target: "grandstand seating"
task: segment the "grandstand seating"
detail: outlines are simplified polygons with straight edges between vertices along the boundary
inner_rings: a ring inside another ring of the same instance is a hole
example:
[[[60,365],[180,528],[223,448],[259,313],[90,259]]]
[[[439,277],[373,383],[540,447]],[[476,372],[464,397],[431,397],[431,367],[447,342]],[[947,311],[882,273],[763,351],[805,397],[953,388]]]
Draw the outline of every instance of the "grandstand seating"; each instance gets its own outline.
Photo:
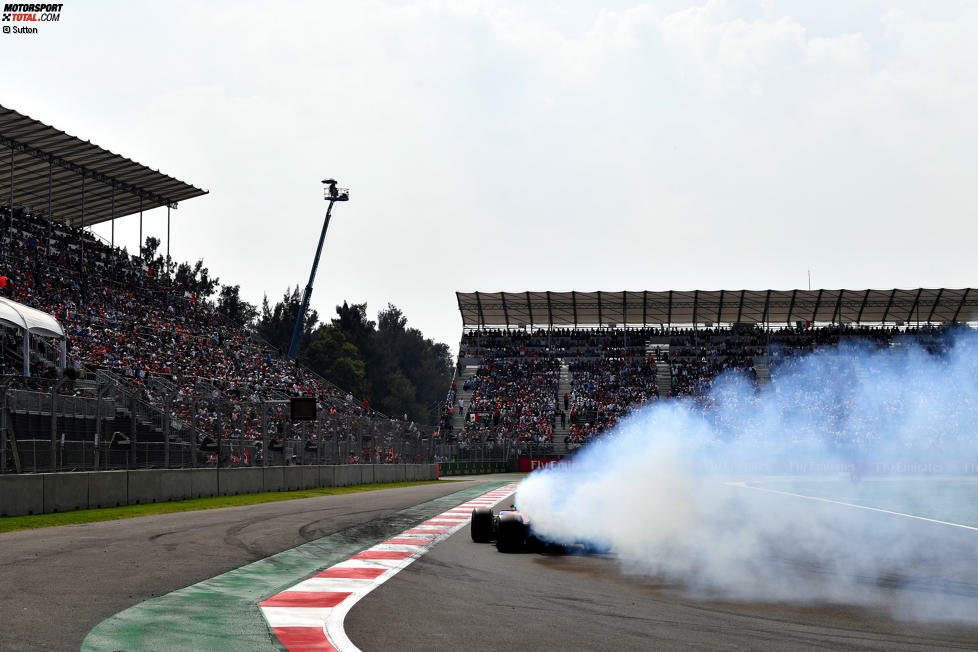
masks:
[[[458,371],[443,412],[443,431],[446,436],[475,447],[488,438],[496,446],[532,454],[564,453],[576,449],[622,420],[637,406],[659,399],[662,384],[671,398],[690,398],[705,408],[709,403],[708,391],[714,379],[723,372],[739,374],[757,390],[770,381],[770,375],[799,356],[820,347],[838,344],[841,338],[859,338],[880,347],[889,346],[900,334],[911,334],[931,351],[940,351],[946,344],[939,329],[849,327],[787,328],[776,330],[740,326],[732,328],[665,329],[560,329],[532,331],[474,330],[462,334]],[[503,420],[496,426],[494,407],[501,397],[509,414],[535,417],[524,422]],[[458,420],[457,397],[468,400],[467,390],[473,389],[464,423]],[[466,375],[465,370],[477,367],[475,377]]]
[[[192,295],[161,271],[84,231],[15,211],[13,217],[5,207],[0,212],[0,272],[10,280],[0,292],[11,299],[57,316],[68,336],[69,364],[79,378],[68,391],[94,399],[95,388],[109,377],[128,397],[158,410],[164,406],[176,417],[165,426],[194,433],[194,445],[210,435],[253,443],[265,434],[298,440],[301,433],[291,428],[283,409],[289,396],[316,396],[322,423],[307,434],[315,441],[318,431],[337,444],[328,450],[347,461],[400,462],[403,450],[394,451],[391,442],[405,435],[408,425],[369,409],[362,402],[288,359],[237,325],[224,320],[209,304]],[[0,341],[5,373],[16,373],[20,348],[12,343],[13,334],[5,330]],[[43,356],[44,342],[39,342],[31,361],[32,375],[56,379],[51,355]],[[130,423],[126,430],[139,429],[142,441],[162,441],[163,420],[156,414],[155,425]],[[19,428],[43,433],[44,425],[22,420]],[[253,445],[250,456],[242,450],[238,462],[257,460],[260,454]],[[95,432],[86,426],[78,436],[90,437]]]
[[[419,436],[408,425],[370,410],[366,404],[297,365],[247,331],[231,323],[161,271],[82,230],[2,208],[0,215],[0,274],[9,279],[0,294],[57,316],[67,332],[72,382],[61,389],[91,404],[67,413],[30,396],[35,391],[50,397],[50,383],[57,382],[55,344],[38,339],[32,349],[32,381],[18,378],[22,355],[15,331],[0,328],[0,372],[10,393],[11,424],[26,452],[28,440],[50,453],[50,433],[65,433],[67,441],[93,441],[77,457],[95,456],[94,438],[119,430],[136,438],[127,465],[142,455],[141,465],[207,463],[194,452],[209,437],[233,442],[226,455],[236,463],[247,464],[273,456],[285,463],[311,452],[318,461],[393,462],[417,455]],[[462,458],[561,453],[573,450],[621,421],[637,406],[665,397],[701,397],[717,374],[737,369],[756,387],[798,355],[839,341],[841,336],[859,337],[886,347],[902,329],[832,328],[620,329],[473,330],[463,334],[456,375],[440,414],[439,442]],[[316,396],[322,417],[314,429],[297,429],[290,422],[285,405],[289,396]],[[266,451],[259,443],[266,437],[280,442],[278,448]],[[103,449],[103,462],[118,453]],[[938,337],[927,346],[940,350]],[[60,410],[60,427],[51,423]]]

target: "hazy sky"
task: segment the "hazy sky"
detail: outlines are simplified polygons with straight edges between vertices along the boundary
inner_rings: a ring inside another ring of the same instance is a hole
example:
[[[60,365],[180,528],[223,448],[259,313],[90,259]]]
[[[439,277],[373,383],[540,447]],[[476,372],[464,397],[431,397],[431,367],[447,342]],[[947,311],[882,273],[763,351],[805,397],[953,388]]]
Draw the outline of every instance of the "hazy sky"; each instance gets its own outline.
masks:
[[[36,36],[0,35],[0,103],[210,191],[174,211],[172,252],[178,260],[202,257],[223,282],[240,283],[246,299],[279,298],[287,285],[305,284],[324,212],[320,179],[332,175],[351,188],[351,201],[335,209],[312,303],[324,316],[342,299],[368,302],[371,314],[393,301],[428,335],[456,346],[461,327],[454,290],[804,289],[811,268],[814,288],[974,287],[978,202],[975,168],[978,134],[978,4],[966,2],[893,3],[740,1],[627,3],[539,2],[95,2],[66,0],[60,23],[44,25]],[[117,239],[135,249],[138,217],[117,224]],[[165,209],[146,214],[146,234],[165,234]]]

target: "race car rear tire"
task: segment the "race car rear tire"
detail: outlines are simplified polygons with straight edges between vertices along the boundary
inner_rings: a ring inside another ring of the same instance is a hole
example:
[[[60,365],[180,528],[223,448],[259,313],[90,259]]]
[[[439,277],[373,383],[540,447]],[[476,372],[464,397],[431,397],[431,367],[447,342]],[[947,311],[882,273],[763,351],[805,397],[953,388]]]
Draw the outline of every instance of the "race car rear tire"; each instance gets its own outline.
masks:
[[[471,534],[473,542],[482,543],[489,543],[493,537],[493,520],[494,516],[490,507],[478,507],[473,509],[471,520]]]
[[[527,527],[522,518],[515,514],[502,514],[497,521],[496,540],[496,546],[498,551],[503,552],[518,552],[525,548],[527,532]]]

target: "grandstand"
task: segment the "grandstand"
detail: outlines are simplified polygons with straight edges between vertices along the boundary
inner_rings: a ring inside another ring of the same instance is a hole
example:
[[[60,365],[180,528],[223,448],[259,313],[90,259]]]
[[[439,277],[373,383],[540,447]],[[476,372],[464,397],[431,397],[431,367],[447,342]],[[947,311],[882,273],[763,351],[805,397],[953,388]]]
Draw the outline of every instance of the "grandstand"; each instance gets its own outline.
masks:
[[[228,321],[175,280],[168,263],[132,255],[86,229],[106,221],[114,221],[139,214],[141,243],[143,211],[166,206],[168,217],[178,204],[207,192],[1,106],[0,110],[0,210],[0,290],[7,301],[0,308],[2,363],[0,429],[0,472],[220,465],[418,461],[432,457],[434,440],[412,424],[387,417],[282,355],[248,331]],[[314,423],[295,422],[290,417],[289,398],[315,397],[318,408]],[[47,329],[27,326],[21,316],[28,313],[48,324]]]
[[[551,292],[456,293],[464,327],[455,381],[443,411],[442,426],[462,449],[495,450],[534,457],[567,454],[613,426],[637,407],[662,398],[704,397],[716,375],[732,369],[758,388],[770,382],[771,367],[784,364],[793,356],[837,343],[844,338],[861,338],[885,347],[900,335],[909,335],[933,348],[940,346],[933,339],[949,326],[973,320],[978,314],[978,293],[971,289],[822,290],[779,291]]]

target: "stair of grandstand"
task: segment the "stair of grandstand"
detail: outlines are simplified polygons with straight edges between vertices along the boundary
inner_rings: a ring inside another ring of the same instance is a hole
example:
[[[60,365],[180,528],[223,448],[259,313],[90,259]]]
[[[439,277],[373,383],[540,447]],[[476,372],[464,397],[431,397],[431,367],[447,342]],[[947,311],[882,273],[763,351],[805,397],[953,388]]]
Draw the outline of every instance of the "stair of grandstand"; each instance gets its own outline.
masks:
[[[470,365],[463,366],[456,380],[457,392],[453,408],[453,418],[452,423],[453,427],[457,432],[461,432],[465,424],[465,412],[470,408],[472,404],[471,400],[473,391],[470,389],[465,389],[465,382],[472,379],[476,374],[478,367]],[[459,400],[463,401],[464,409],[459,409]]]
[[[6,401],[12,434],[16,435],[21,458],[29,468],[39,471],[145,467],[176,466],[190,466],[197,462],[192,429],[175,419],[168,421],[163,410],[149,403],[152,390],[162,396],[167,382],[158,379],[147,383],[140,397],[123,385],[122,379],[105,370],[93,372],[82,371],[79,378],[29,389],[13,388],[8,390]],[[115,432],[133,442],[132,450],[124,450],[110,445]],[[171,434],[168,446],[164,434],[168,428]],[[52,440],[56,441],[54,460],[52,464]]]
[[[561,360],[559,381],[556,399],[558,410],[553,429],[553,448],[555,454],[565,454],[569,452],[567,447],[566,438],[569,432],[569,419],[562,428],[559,415],[561,411],[567,412],[564,408],[564,398],[565,394],[569,396],[572,388],[572,374],[569,370],[568,364]]]
[[[656,344],[649,353],[654,356],[656,364],[656,382],[659,392],[659,396],[663,398],[671,396],[672,392],[672,381],[671,366],[669,362],[669,344]]]
[[[770,356],[755,356],[753,359],[753,363],[757,382],[759,386],[763,387],[770,384],[771,380],[770,367]]]

